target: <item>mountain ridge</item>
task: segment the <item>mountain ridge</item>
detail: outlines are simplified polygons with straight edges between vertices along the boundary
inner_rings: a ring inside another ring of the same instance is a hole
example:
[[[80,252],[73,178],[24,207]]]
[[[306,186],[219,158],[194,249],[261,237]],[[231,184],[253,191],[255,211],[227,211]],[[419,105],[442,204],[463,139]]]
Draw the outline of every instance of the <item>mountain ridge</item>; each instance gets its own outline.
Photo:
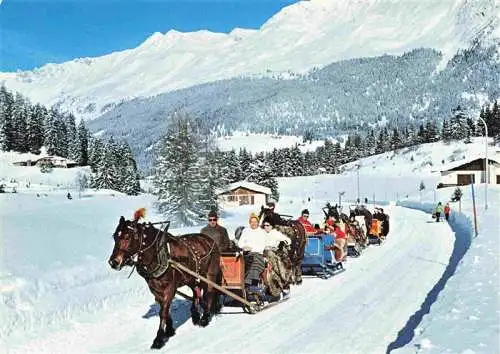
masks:
[[[95,58],[81,58],[60,64],[48,64],[35,70],[15,73],[0,73],[0,80],[11,89],[19,91],[34,101],[56,106],[65,111],[70,111],[86,119],[93,119],[106,111],[105,107],[134,98],[151,96],[213,81],[251,75],[266,75],[277,72],[305,73],[314,68],[351,58],[372,57],[387,54],[399,55],[414,48],[431,48],[441,51],[446,59],[452,57],[458,49],[470,46],[471,39],[484,32],[481,36],[498,35],[497,5],[494,0],[470,1],[426,1],[418,3],[411,1],[367,0],[340,2],[317,0],[299,2],[284,8],[272,17],[258,30],[235,29],[229,33],[216,33],[204,30],[186,33],[171,30],[165,34],[155,32],[137,47]]]

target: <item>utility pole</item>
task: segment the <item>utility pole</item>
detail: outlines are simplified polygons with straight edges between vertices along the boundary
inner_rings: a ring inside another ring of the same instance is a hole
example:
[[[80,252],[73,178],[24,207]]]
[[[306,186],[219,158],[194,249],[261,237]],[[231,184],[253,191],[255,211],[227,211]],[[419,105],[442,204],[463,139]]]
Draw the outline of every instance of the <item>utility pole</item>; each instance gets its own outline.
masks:
[[[483,124],[485,128],[485,210],[487,210],[488,209],[487,194],[489,180],[489,176],[488,155],[488,131],[486,123],[480,116],[479,119]]]

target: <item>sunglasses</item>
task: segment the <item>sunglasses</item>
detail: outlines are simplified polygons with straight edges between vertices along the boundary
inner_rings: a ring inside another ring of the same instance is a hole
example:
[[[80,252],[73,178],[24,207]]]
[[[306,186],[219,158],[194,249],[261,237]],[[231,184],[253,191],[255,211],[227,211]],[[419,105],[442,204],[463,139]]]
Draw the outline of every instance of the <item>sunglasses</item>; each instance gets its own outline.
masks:
[[[264,227],[272,226],[270,224],[263,224]]]
[[[217,221],[217,218],[209,218],[208,221]]]
[[[310,216],[308,215],[302,215],[304,218],[308,218]]]

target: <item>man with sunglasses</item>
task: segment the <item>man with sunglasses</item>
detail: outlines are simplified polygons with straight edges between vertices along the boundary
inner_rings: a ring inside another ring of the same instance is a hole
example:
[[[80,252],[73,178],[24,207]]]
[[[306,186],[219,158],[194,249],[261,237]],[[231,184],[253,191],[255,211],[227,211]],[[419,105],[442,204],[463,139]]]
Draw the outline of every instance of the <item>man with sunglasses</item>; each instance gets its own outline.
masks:
[[[211,211],[208,215],[208,225],[201,229],[200,233],[204,234],[210,237],[215,241],[219,248],[220,252],[224,252],[228,251],[231,247],[231,243],[228,234],[227,229],[223,227],[218,224],[218,216],[215,211]]]

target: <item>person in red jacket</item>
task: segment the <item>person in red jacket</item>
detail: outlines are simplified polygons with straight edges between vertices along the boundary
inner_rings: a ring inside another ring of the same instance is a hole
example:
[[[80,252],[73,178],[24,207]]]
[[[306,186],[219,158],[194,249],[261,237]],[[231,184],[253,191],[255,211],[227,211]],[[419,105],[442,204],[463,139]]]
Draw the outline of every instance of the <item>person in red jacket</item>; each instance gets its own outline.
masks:
[[[444,213],[446,221],[449,221],[449,217],[451,210],[450,205],[449,207],[449,203],[448,202],[444,208]]]
[[[338,252],[335,252],[335,256],[336,260],[341,262],[345,260],[346,254],[345,249],[347,241],[347,235],[342,229],[340,225],[340,221],[337,221],[332,224],[331,220],[327,220],[325,223],[326,227],[328,228],[329,232],[335,236],[335,246],[338,250]]]
[[[301,217],[300,217],[296,220],[299,221],[304,227],[306,234],[307,235],[312,235],[316,233],[316,231],[314,227],[308,218],[309,218],[309,213],[308,209],[304,209],[301,214]]]

